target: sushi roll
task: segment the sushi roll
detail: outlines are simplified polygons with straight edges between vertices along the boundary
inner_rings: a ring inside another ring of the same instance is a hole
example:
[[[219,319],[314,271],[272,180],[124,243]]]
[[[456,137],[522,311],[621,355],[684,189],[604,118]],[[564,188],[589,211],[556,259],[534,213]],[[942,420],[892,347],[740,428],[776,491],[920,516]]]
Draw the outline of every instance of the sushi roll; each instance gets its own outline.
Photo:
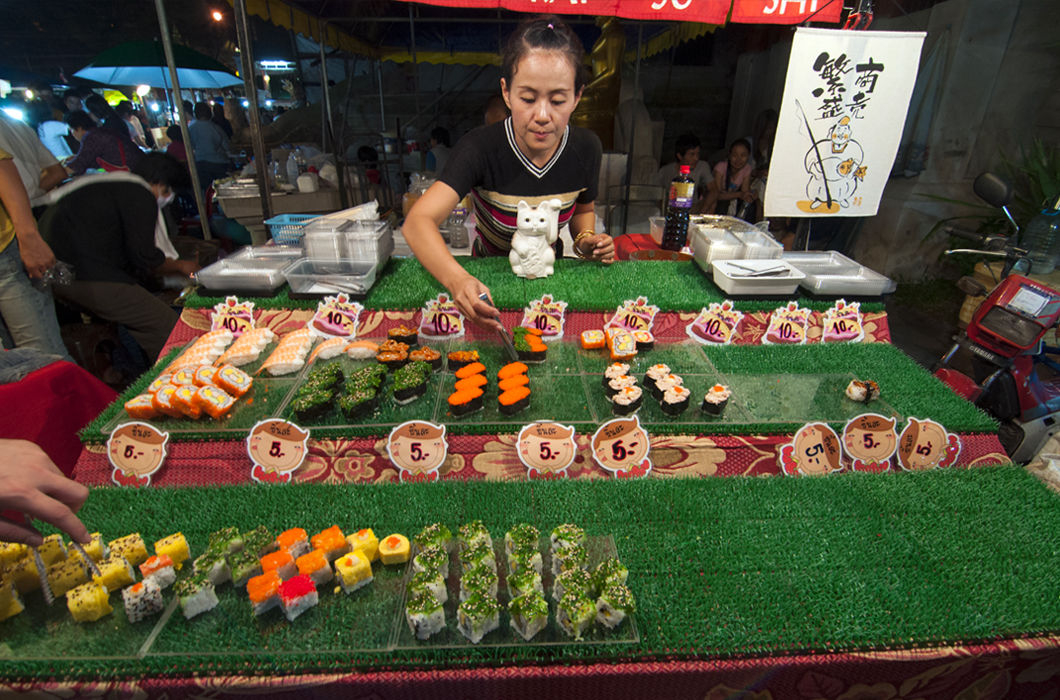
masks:
[[[642,404],[643,396],[641,387],[636,386],[633,386],[625,388],[611,398],[613,413],[620,416],[625,416],[636,412]]]
[[[643,379],[643,385],[653,391],[656,382],[671,373],[670,367],[662,363],[658,363],[648,368]]]
[[[346,355],[352,359],[370,359],[376,356],[379,349],[379,345],[372,341],[363,340],[359,341],[353,341],[346,346]]]
[[[310,546],[308,536],[304,529],[295,527],[287,530],[277,535],[276,540],[277,549],[287,551],[295,558],[310,551]]]
[[[726,385],[714,384],[704,397],[701,406],[702,412],[709,415],[721,415],[731,396],[731,392]]]
[[[448,601],[448,597],[446,583],[438,572],[425,571],[415,573],[410,580],[407,589],[408,594],[410,599],[423,592],[427,592],[434,596],[437,601],[443,604]]]
[[[311,548],[322,552],[329,563],[339,557],[350,551],[350,546],[341,530],[337,525],[334,525],[314,535],[310,540]]]
[[[466,571],[480,566],[484,566],[492,570],[496,571],[496,562],[491,543],[484,540],[479,540],[474,544],[462,550],[459,556],[462,569]]]
[[[71,557],[47,567],[47,582],[53,594],[56,598],[63,596],[70,590],[89,581],[89,573],[87,567],[80,557]]]
[[[468,549],[482,542],[483,542],[492,549],[492,539],[488,530],[482,521],[477,519],[468,522],[461,525],[458,532],[458,539],[461,549]]]
[[[4,578],[11,581],[20,594],[25,595],[35,590],[39,590],[41,585],[41,578],[35,562],[35,558],[31,556],[27,557],[18,561],[9,568],[4,574]]]
[[[426,393],[428,379],[431,371],[427,363],[415,362],[401,368],[394,373],[393,390],[394,401],[399,404],[409,403]]]
[[[193,382],[194,386],[198,387],[214,385],[214,378],[218,370],[217,366],[211,365],[203,365],[195,369],[193,377]]]
[[[374,578],[370,562],[362,550],[356,550],[351,553],[343,555],[334,562],[334,574],[338,579],[341,588],[346,594],[350,594],[362,587],[372,582]]]
[[[405,615],[410,629],[417,639],[424,640],[439,632],[445,628],[445,614],[442,604],[429,592],[424,591],[409,600],[406,605]]]
[[[243,541],[239,529],[233,526],[230,526],[213,532],[209,535],[207,547],[206,551],[223,555],[240,551],[243,547]]]
[[[454,391],[460,391],[482,389],[488,384],[488,378],[483,374],[477,374],[459,380],[454,383]]]
[[[89,558],[98,563],[109,555],[109,550],[104,542],[100,533],[90,533],[90,540],[88,544],[82,545],[82,549]]]
[[[567,635],[576,639],[581,639],[583,634],[591,625],[597,614],[595,601],[582,592],[572,590],[562,597],[557,606],[556,621]]]
[[[449,371],[454,373],[469,364],[478,362],[480,354],[476,351],[454,351],[447,354],[447,366]]]
[[[189,367],[185,367],[174,372],[170,377],[170,383],[178,387],[185,386],[194,386],[194,378],[197,368]]]
[[[464,570],[460,580],[460,601],[462,602],[475,593],[492,598],[496,598],[498,589],[498,576],[495,570],[486,566],[479,566],[468,570]]]
[[[319,599],[315,584],[308,576],[298,575],[283,582],[280,586],[278,591],[282,608],[288,621],[293,621],[305,611],[318,604]]]
[[[279,605],[279,589],[283,581],[275,570],[254,577],[248,580],[246,586],[248,597],[251,603],[254,616],[260,615],[272,608]]]
[[[586,535],[584,529],[574,524],[568,523],[564,523],[554,528],[550,534],[550,542],[552,551],[554,552],[568,548],[577,545],[585,546],[586,540]]]
[[[600,562],[593,571],[593,582],[594,590],[601,591],[609,585],[614,584],[618,584],[625,585],[628,577],[628,569],[623,565],[619,559],[612,557]]]
[[[154,542],[154,549],[157,556],[167,555],[168,556],[174,569],[179,570],[182,566],[184,562],[190,558],[190,550],[186,538],[180,531]]]
[[[334,391],[344,382],[345,378],[340,365],[335,363],[315,368],[308,374],[305,381],[298,391],[296,395],[305,395],[318,390],[329,391]]]
[[[528,372],[528,366],[522,362],[513,362],[503,366],[497,373],[498,380],[504,380],[517,375],[526,375]]]
[[[385,565],[401,564],[409,561],[410,554],[410,545],[408,539],[403,535],[396,533],[384,537],[379,543],[378,552],[380,561]]]
[[[262,364],[257,372],[266,371],[273,376],[280,376],[292,373],[302,368],[305,364],[305,359],[316,339],[309,328],[303,328],[286,335],[281,338],[277,346]]]
[[[509,530],[505,535],[505,552],[509,553],[521,546],[536,549],[538,545],[540,534],[537,528],[527,523],[520,523]]]
[[[176,579],[175,564],[169,555],[165,554],[158,554],[148,558],[144,563],[142,563],[139,567],[143,580],[153,579],[161,589],[167,588],[174,583]]]
[[[163,611],[164,605],[161,586],[154,580],[150,578],[123,589],[122,596],[126,614],[130,623],[135,623]]]
[[[274,550],[276,546],[275,539],[265,526],[260,526],[244,533],[243,534],[244,550],[258,558]]]
[[[880,390],[877,382],[871,380],[865,381],[854,379],[848,385],[845,390],[845,395],[851,400],[862,403],[868,403],[880,396]]]
[[[516,334],[513,340],[514,345],[519,359],[525,363],[538,363],[542,362],[546,359],[547,351],[547,345],[538,335],[528,334]]]
[[[388,339],[411,346],[416,344],[418,339],[418,329],[410,328],[402,324],[388,330]]]
[[[671,416],[676,416],[681,414],[688,408],[692,391],[682,386],[674,386],[666,391],[663,395],[660,406],[664,413]]]
[[[619,393],[626,388],[636,386],[636,378],[630,375],[625,375],[610,379],[605,385],[605,393],[609,399]]]
[[[636,611],[635,601],[631,591],[623,584],[611,584],[602,591],[596,603],[596,620],[610,629],[617,627],[630,614]]]
[[[294,576],[297,572],[297,568],[295,560],[290,551],[283,549],[263,556],[260,560],[262,572],[267,573],[270,571],[274,571],[279,575],[281,579],[286,580]]]
[[[348,420],[353,421],[357,419],[373,413],[378,405],[377,393],[373,390],[363,389],[358,389],[340,398],[337,403],[340,410]]]
[[[481,362],[472,362],[455,371],[454,374],[458,379],[463,379],[476,374],[481,374],[485,372],[486,368]]]
[[[296,419],[302,422],[317,420],[329,411],[333,407],[334,396],[332,392],[322,390],[298,397],[291,401],[290,408],[292,413]]]
[[[481,389],[467,390],[457,391],[449,395],[448,400],[450,410],[454,416],[462,416],[480,409],[483,407],[483,393]]]
[[[135,582],[135,574],[133,568],[123,556],[112,553],[108,558],[98,563],[99,575],[92,576],[94,581],[106,587],[107,591],[115,591],[125,586]]]
[[[151,382],[146,389],[146,393],[154,395],[164,386],[170,384],[170,379],[173,375],[169,373],[163,373]]]
[[[218,370],[213,379],[213,383],[231,395],[237,398],[247,393],[254,384],[254,380],[245,372],[234,365],[225,365]]]
[[[436,571],[444,578],[448,578],[449,564],[449,559],[448,555],[444,549],[440,547],[432,545],[420,550],[412,560],[413,571]]]
[[[610,380],[628,375],[630,367],[630,365],[625,363],[611,363],[605,370],[602,378],[602,382],[605,388],[606,388]]]
[[[527,408],[529,404],[531,392],[529,387],[524,386],[508,390],[498,396],[498,404],[500,412],[505,415],[513,415]]]
[[[525,374],[518,374],[499,381],[498,388],[502,393],[519,387],[524,387],[529,385],[529,377]]]
[[[235,398],[228,394],[220,388],[213,386],[208,386],[197,389],[195,396],[195,401],[203,412],[215,419],[220,419],[232,409],[235,403]]]
[[[173,403],[174,395],[178,387],[172,384],[168,384],[159,389],[153,396],[152,404],[156,412],[174,418],[178,418],[183,415]]]
[[[508,591],[513,598],[528,593],[545,593],[545,586],[541,579],[541,574],[537,573],[532,567],[529,567],[508,575]]]
[[[361,551],[370,563],[379,559],[379,540],[371,528],[364,528],[351,535],[348,535],[346,539],[351,548],[351,552]]]
[[[475,593],[461,603],[457,612],[457,626],[459,631],[470,641],[475,644],[479,643],[485,635],[499,627],[499,616],[500,606],[495,598]]]
[[[25,608],[24,602],[18,592],[14,585],[11,581],[0,581],[0,621],[10,618],[22,612]]]
[[[609,329],[608,338],[609,356],[614,361],[619,361],[634,358],[637,354],[636,341],[631,333],[622,329]]]
[[[208,551],[194,560],[194,568],[195,574],[204,576],[210,581],[212,585],[217,586],[232,580],[232,572],[226,559],[227,555],[215,550],[213,551]]]
[[[603,348],[606,343],[606,334],[601,330],[596,329],[594,330],[587,330],[582,332],[580,338],[581,347],[586,350],[599,349]]]
[[[507,560],[509,572],[516,573],[526,570],[534,571],[537,575],[541,575],[543,568],[543,559],[540,553],[535,546],[519,546],[508,553]]]
[[[388,369],[389,371],[393,371],[405,365],[408,360],[408,353],[405,351],[380,351],[376,356],[377,362]]]
[[[430,367],[432,371],[437,371],[441,369],[442,365],[442,358],[441,353],[434,349],[429,347],[421,347],[417,349],[409,352],[409,359],[414,362],[426,362]]]
[[[407,354],[410,349],[410,345],[406,343],[397,341],[392,339],[388,339],[379,345],[378,352],[395,352]]]
[[[552,573],[556,575],[569,570],[580,568],[584,569],[587,565],[588,561],[588,555],[584,545],[576,544],[565,548],[552,551]]]
[[[146,393],[137,396],[124,403],[124,408],[129,417],[138,420],[149,420],[158,416],[158,413],[154,407],[152,394]]]
[[[306,576],[310,578],[317,587],[333,579],[334,575],[327,557],[321,550],[313,550],[308,553],[301,556],[296,560],[296,565],[300,576]]]
[[[434,523],[425,527],[413,538],[413,542],[422,550],[432,546],[436,546],[445,549],[449,541],[452,537],[452,533],[448,527],[441,523]]]
[[[195,399],[199,387],[191,385],[178,387],[174,393],[172,399],[172,405],[185,417],[196,420],[202,416],[202,409]]]
[[[548,603],[540,592],[531,591],[514,597],[510,600],[508,607],[511,628],[525,640],[529,641],[538,633],[546,627],[548,620]]]
[[[197,573],[193,576],[175,583],[174,590],[183,614],[186,619],[190,619],[198,615],[213,609],[218,605],[219,601],[216,595],[214,584],[203,574]]]
[[[632,333],[638,353],[653,350],[655,341],[653,334],[645,330],[639,330]]]
[[[67,559],[69,555],[61,535],[57,534],[53,534],[45,537],[37,549],[46,568],[47,567]],[[142,538],[140,542],[142,545]]]
[[[68,609],[75,622],[88,622],[95,621],[114,611],[110,604],[108,590],[104,585],[96,582],[89,582],[81,585],[68,592],[66,596]]]
[[[239,587],[244,586],[250,578],[262,574],[262,570],[259,557],[245,549],[238,552],[227,555],[226,560],[231,576],[232,584]]]
[[[591,596],[593,592],[593,579],[591,574],[583,568],[574,568],[563,572],[556,576],[553,583],[553,598],[557,601],[561,600],[567,592],[574,591],[586,596]]]
[[[657,401],[661,401],[664,393],[668,390],[676,386],[683,386],[683,380],[679,375],[669,374],[657,379],[651,387],[650,392]]]

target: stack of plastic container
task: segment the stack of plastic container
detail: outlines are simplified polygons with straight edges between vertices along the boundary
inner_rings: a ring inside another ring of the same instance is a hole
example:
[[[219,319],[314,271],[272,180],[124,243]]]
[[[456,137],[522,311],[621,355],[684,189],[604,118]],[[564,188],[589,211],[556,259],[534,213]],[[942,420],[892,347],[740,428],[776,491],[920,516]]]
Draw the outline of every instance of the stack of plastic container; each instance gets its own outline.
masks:
[[[340,215],[331,215],[314,220],[305,227],[303,241],[305,257],[293,263],[283,271],[293,294],[313,296],[341,292],[357,295],[365,294],[375,281],[377,273],[386,263],[394,249],[393,232],[387,221],[346,218]]]

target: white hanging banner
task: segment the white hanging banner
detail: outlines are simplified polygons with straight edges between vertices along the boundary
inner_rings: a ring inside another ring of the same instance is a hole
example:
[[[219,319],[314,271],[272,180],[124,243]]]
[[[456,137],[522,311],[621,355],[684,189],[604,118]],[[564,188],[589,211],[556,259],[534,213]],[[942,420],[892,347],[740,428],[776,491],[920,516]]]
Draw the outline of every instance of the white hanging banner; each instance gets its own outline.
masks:
[[[798,28],[794,37],[766,189],[764,206],[765,216],[875,216],[895,158],[919,64],[919,56],[925,32],[854,31],[808,28]]]

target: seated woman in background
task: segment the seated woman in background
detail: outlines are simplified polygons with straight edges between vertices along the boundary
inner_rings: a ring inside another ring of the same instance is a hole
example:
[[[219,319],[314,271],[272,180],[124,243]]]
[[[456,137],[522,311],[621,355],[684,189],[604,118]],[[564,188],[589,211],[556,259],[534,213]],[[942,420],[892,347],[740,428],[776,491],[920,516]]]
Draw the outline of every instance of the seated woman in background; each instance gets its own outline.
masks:
[[[732,215],[740,217],[749,216],[753,219],[753,210],[743,204],[753,203],[756,197],[750,190],[751,169],[750,161],[750,148],[746,139],[738,139],[730,146],[727,160],[717,164],[714,169],[714,179],[709,185],[703,211],[713,214]]]

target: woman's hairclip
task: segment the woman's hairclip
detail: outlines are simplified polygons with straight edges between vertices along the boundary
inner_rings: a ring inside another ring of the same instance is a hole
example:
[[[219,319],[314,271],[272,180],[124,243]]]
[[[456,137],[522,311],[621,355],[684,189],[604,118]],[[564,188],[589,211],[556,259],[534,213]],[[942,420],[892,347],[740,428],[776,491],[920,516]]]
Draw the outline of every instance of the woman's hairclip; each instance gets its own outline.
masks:
[[[548,23],[547,26],[548,29],[553,30],[554,30],[554,27],[552,23]]]

